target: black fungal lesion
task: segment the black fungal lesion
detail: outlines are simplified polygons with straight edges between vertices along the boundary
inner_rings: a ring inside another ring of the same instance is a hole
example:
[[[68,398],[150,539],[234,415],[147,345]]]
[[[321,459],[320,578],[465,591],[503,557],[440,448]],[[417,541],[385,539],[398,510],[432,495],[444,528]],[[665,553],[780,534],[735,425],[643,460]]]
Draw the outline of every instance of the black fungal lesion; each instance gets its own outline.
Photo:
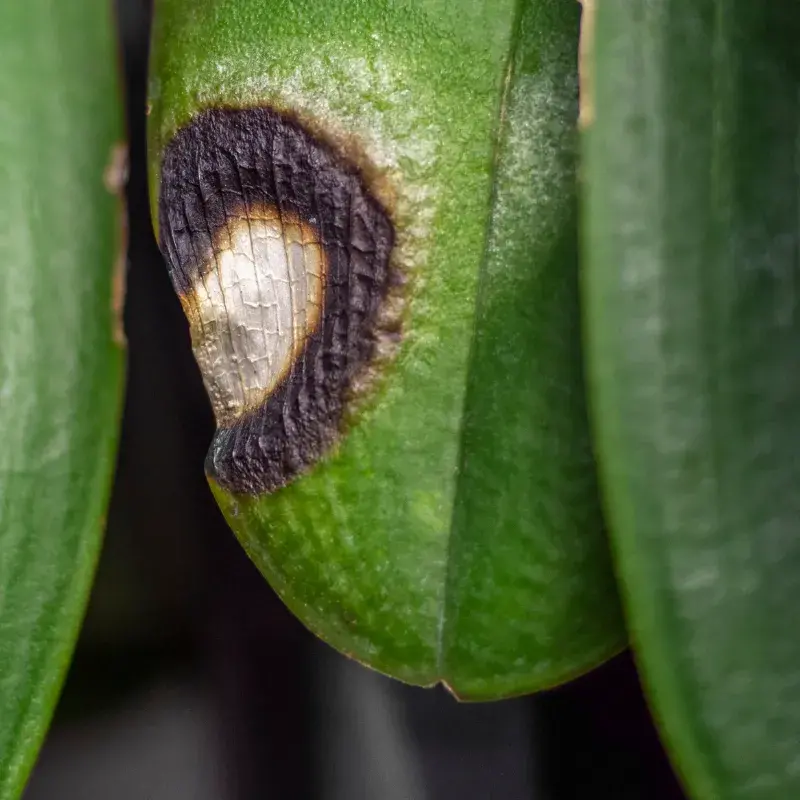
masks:
[[[368,190],[358,169],[288,116],[266,107],[242,109],[209,108],[176,133],[166,148],[162,162],[159,207],[160,244],[176,291],[183,296],[190,291],[213,251],[215,240],[231,218],[248,218],[254,209],[276,206],[282,217],[301,220],[317,229],[327,261],[322,319],[283,379],[260,406],[219,427],[206,460],[206,473],[223,488],[238,495],[275,491],[312,467],[337,441],[351,388],[373,359],[380,334],[380,310],[392,284],[390,262],[395,232],[387,212]]]

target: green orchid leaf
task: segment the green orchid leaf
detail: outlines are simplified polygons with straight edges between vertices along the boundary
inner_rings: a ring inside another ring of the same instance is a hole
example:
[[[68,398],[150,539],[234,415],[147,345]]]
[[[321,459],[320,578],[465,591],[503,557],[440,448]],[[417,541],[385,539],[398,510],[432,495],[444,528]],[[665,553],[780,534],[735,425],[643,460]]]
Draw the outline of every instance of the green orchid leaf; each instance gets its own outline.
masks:
[[[800,261],[798,256],[800,105],[800,6],[788,0],[764,3],[741,0],[602,0],[598,2],[592,78],[595,116],[586,136],[586,292],[591,383],[599,452],[618,566],[626,596],[632,638],[664,735],[693,797],[711,800],[782,800],[800,795],[800,643],[793,623],[800,600],[800,555],[797,442],[800,438]]]
[[[113,469],[123,369],[122,349],[114,330],[121,324],[114,303],[121,273],[121,185],[124,167],[114,33],[110,5],[103,0],[71,3],[30,0],[0,4],[0,305],[0,569],[0,799],[18,798],[49,722],[79,628],[97,560]]]
[[[463,699],[485,699],[536,690],[587,670],[622,647],[624,638],[600,513],[584,402],[578,314],[576,199],[578,5],[560,0],[262,2],[258,0],[159,0],[155,7],[149,136],[152,203],[162,249],[185,311],[219,426],[206,465],[213,492],[248,554],[297,616],[334,647],[385,673],[419,685],[442,681]]]

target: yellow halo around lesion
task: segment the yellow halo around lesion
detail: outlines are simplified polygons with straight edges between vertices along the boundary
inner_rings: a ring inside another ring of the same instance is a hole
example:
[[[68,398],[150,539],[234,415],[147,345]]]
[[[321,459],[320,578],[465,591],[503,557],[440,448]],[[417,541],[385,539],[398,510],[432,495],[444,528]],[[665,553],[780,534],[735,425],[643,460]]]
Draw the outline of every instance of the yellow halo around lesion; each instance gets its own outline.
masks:
[[[259,205],[240,215],[232,216],[215,237],[213,251],[195,277],[191,289],[180,297],[190,325],[192,344],[219,425],[230,424],[243,413],[262,404],[289,372],[309,339],[318,329],[322,321],[327,268],[327,257],[316,227],[271,205]]]

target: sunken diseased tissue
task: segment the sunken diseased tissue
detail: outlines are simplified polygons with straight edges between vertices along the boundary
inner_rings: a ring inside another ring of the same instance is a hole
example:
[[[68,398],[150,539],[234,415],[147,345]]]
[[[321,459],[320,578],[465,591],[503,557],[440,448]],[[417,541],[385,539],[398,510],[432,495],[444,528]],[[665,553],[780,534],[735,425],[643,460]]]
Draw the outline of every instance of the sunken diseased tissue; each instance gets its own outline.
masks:
[[[292,120],[266,107],[238,110],[214,109],[203,112],[175,134],[163,154],[159,208],[160,244],[190,326],[192,345],[219,425],[205,466],[210,476],[229,492],[250,494],[276,490],[310,467],[336,442],[350,383],[373,357],[380,308],[389,286],[389,261],[394,235],[388,215],[367,190],[357,170]]]

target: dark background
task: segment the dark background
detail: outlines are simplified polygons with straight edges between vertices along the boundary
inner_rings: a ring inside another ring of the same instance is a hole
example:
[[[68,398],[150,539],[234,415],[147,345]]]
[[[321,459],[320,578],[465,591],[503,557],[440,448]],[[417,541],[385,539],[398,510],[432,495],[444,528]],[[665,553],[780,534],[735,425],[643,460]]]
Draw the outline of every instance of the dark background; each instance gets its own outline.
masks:
[[[580,680],[537,696],[481,705],[460,705],[443,691],[406,687],[350,662],[314,638],[286,611],[240,549],[217,510],[204,479],[202,464],[214,423],[189,346],[188,330],[153,238],[147,199],[144,120],[149,14],[149,0],[118,0],[131,150],[129,275],[125,319],[129,348],[127,392],[120,453],[104,552],[84,629],[54,723],[26,795],[26,800],[411,800],[603,800],[679,800],[683,797],[666,761],[646,709],[629,654],[624,654]]]

